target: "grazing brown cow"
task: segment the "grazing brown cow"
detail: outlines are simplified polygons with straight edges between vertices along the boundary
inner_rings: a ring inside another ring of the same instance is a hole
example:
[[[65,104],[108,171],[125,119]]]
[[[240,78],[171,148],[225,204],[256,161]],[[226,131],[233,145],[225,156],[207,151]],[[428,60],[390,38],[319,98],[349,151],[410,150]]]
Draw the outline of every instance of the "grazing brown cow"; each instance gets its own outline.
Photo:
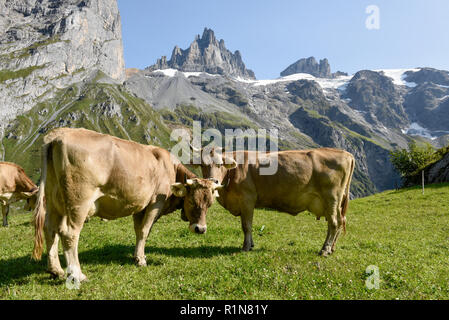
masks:
[[[42,231],[44,227],[48,256],[48,273],[61,278],[64,274],[58,255],[58,239],[61,238],[67,266],[67,274],[79,281],[85,280],[86,276],[82,273],[78,259],[78,243],[80,232],[87,217],[96,216],[110,220],[132,215],[137,239],[134,257],[139,266],[146,265],[144,250],[146,240],[154,222],[161,216],[172,212],[179,208],[183,209],[183,217],[190,222],[190,231],[202,234],[206,232],[206,212],[213,202],[218,185],[211,180],[197,178],[166,150],[158,147],[145,145],[84,129],[61,128],[50,131],[44,138],[44,144],[42,148],[42,175],[38,200],[34,216],[35,230],[35,246],[32,257],[40,260],[43,249],[43,238]]]
[[[6,162],[0,162],[0,203],[2,207],[3,223],[4,227],[8,226],[8,219],[9,207],[11,203],[24,199],[29,199],[35,197],[38,191],[38,188],[26,174],[22,168],[14,163]],[[29,209],[33,209],[28,204]]]
[[[243,251],[249,251],[254,245],[252,237],[252,225],[254,208],[269,208],[295,215],[303,211],[307,210],[315,214],[318,220],[323,215],[328,222],[328,233],[320,254],[325,256],[334,252],[338,236],[345,227],[346,220],[345,215],[350,197],[350,185],[354,169],[355,161],[353,155],[345,151],[328,148],[321,148],[312,150],[272,152],[265,155],[264,162],[270,160],[270,163],[278,162],[277,171],[272,175],[261,175],[259,170],[267,165],[261,164],[255,153],[251,151],[237,151],[228,156],[212,149],[203,159],[210,158],[201,164],[203,177],[216,179],[225,187],[219,191],[218,202],[236,216],[240,216],[244,235]],[[243,163],[237,165],[235,159],[244,159]],[[257,159],[252,163],[247,159]]]

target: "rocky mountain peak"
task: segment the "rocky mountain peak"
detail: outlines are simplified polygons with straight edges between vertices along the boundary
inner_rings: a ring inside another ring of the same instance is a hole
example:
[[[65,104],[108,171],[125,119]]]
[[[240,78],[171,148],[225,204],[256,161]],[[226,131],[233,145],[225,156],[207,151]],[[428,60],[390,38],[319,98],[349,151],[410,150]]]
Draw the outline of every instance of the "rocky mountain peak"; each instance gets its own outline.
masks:
[[[202,47],[206,47],[209,45],[214,44],[212,45],[217,45],[218,43],[213,30],[211,29],[205,28],[203,32],[203,34],[201,38],[197,40],[200,42],[200,46]]]
[[[402,105],[403,101],[401,93],[395,86],[392,79],[378,72],[367,70],[363,70],[356,73],[349,82],[344,96],[350,100],[349,104],[353,109],[358,110],[367,114],[367,120],[372,124],[381,123],[385,126],[391,128],[400,128],[408,124],[408,117]]]
[[[225,43],[222,39],[218,41],[213,30],[208,28],[205,28],[201,37],[197,35],[194,40],[188,48],[184,50],[176,46],[172,52],[172,56],[168,62],[164,56],[154,64],[146,69],[150,71],[171,68],[186,72],[204,72],[248,79],[255,79],[254,72],[246,68],[239,51],[233,53],[225,47]]]
[[[333,78],[337,76],[343,75],[347,75],[347,74],[339,71],[333,75],[331,72],[331,68],[327,58],[325,58],[319,61],[319,64],[314,57],[307,58],[303,58],[297,61],[289,66],[283,71],[279,74],[283,77],[299,73],[307,73],[319,78]]]

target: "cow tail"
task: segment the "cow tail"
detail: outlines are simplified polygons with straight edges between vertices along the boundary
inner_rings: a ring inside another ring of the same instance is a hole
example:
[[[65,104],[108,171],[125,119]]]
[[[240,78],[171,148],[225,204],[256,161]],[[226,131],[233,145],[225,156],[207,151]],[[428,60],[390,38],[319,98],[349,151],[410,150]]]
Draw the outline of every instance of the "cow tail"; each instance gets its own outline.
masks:
[[[355,161],[353,157],[351,161],[351,166],[349,178],[347,182],[345,193],[343,197],[342,203],[341,206],[341,215],[340,217],[343,228],[344,234],[346,234],[346,213],[348,208],[350,195],[350,186],[352,179],[353,174],[355,165]]]
[[[32,257],[35,261],[41,260],[43,249],[44,238],[43,237],[43,231],[45,220],[46,211],[45,200],[45,188],[47,173],[47,163],[48,153],[50,149],[51,144],[51,143],[44,144],[42,148],[42,152],[41,156],[42,162],[41,168],[42,168],[39,190],[37,197],[37,201],[33,216],[33,224],[35,229],[34,246]]]

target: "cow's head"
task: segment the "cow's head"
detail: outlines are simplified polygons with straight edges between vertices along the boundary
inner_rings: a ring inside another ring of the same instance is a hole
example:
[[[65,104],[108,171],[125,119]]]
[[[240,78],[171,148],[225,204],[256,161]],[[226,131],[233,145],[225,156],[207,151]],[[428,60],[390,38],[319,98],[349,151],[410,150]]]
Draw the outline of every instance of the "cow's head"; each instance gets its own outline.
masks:
[[[189,229],[193,232],[200,234],[204,234],[207,230],[206,215],[208,208],[212,205],[215,198],[218,194],[217,190],[223,187],[213,180],[209,179],[202,179],[196,178],[194,179],[189,179],[184,183],[176,183],[171,186],[171,191],[176,197],[180,197],[184,199],[184,203],[182,209],[181,216],[184,221],[190,221]]]
[[[219,183],[223,184],[227,171],[233,169],[237,167],[237,163],[232,157],[228,156],[224,153],[222,148],[213,148],[208,150],[205,148],[200,149],[196,149],[190,144],[191,149],[196,152],[200,152],[202,160],[200,165],[203,177],[208,178],[216,179]]]
[[[24,210],[29,211],[34,211],[37,201],[37,197],[39,189],[35,188],[32,192],[22,192],[23,197],[26,199],[26,202],[24,206]]]

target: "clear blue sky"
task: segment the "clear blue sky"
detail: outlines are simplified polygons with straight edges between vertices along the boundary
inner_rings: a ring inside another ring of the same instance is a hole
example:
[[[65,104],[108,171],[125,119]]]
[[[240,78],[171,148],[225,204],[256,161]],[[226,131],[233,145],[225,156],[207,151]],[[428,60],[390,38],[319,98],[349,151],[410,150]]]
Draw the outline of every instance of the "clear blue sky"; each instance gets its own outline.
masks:
[[[300,58],[314,56],[318,59],[328,58],[333,72],[339,70],[353,73],[362,69],[407,68],[426,66],[449,70],[449,0],[326,0],[313,1],[297,0],[168,0],[161,1],[146,0],[118,0],[121,16],[126,68],[143,68],[155,63],[163,54],[170,58],[173,47],[177,45],[184,49],[190,45],[196,34],[202,34],[204,27],[213,28],[218,39],[224,39],[228,49],[232,51],[239,50],[247,67],[255,72],[258,79],[277,78],[282,70]],[[368,5],[377,5],[380,10],[380,30],[368,30],[364,24],[369,15],[365,11]]]

